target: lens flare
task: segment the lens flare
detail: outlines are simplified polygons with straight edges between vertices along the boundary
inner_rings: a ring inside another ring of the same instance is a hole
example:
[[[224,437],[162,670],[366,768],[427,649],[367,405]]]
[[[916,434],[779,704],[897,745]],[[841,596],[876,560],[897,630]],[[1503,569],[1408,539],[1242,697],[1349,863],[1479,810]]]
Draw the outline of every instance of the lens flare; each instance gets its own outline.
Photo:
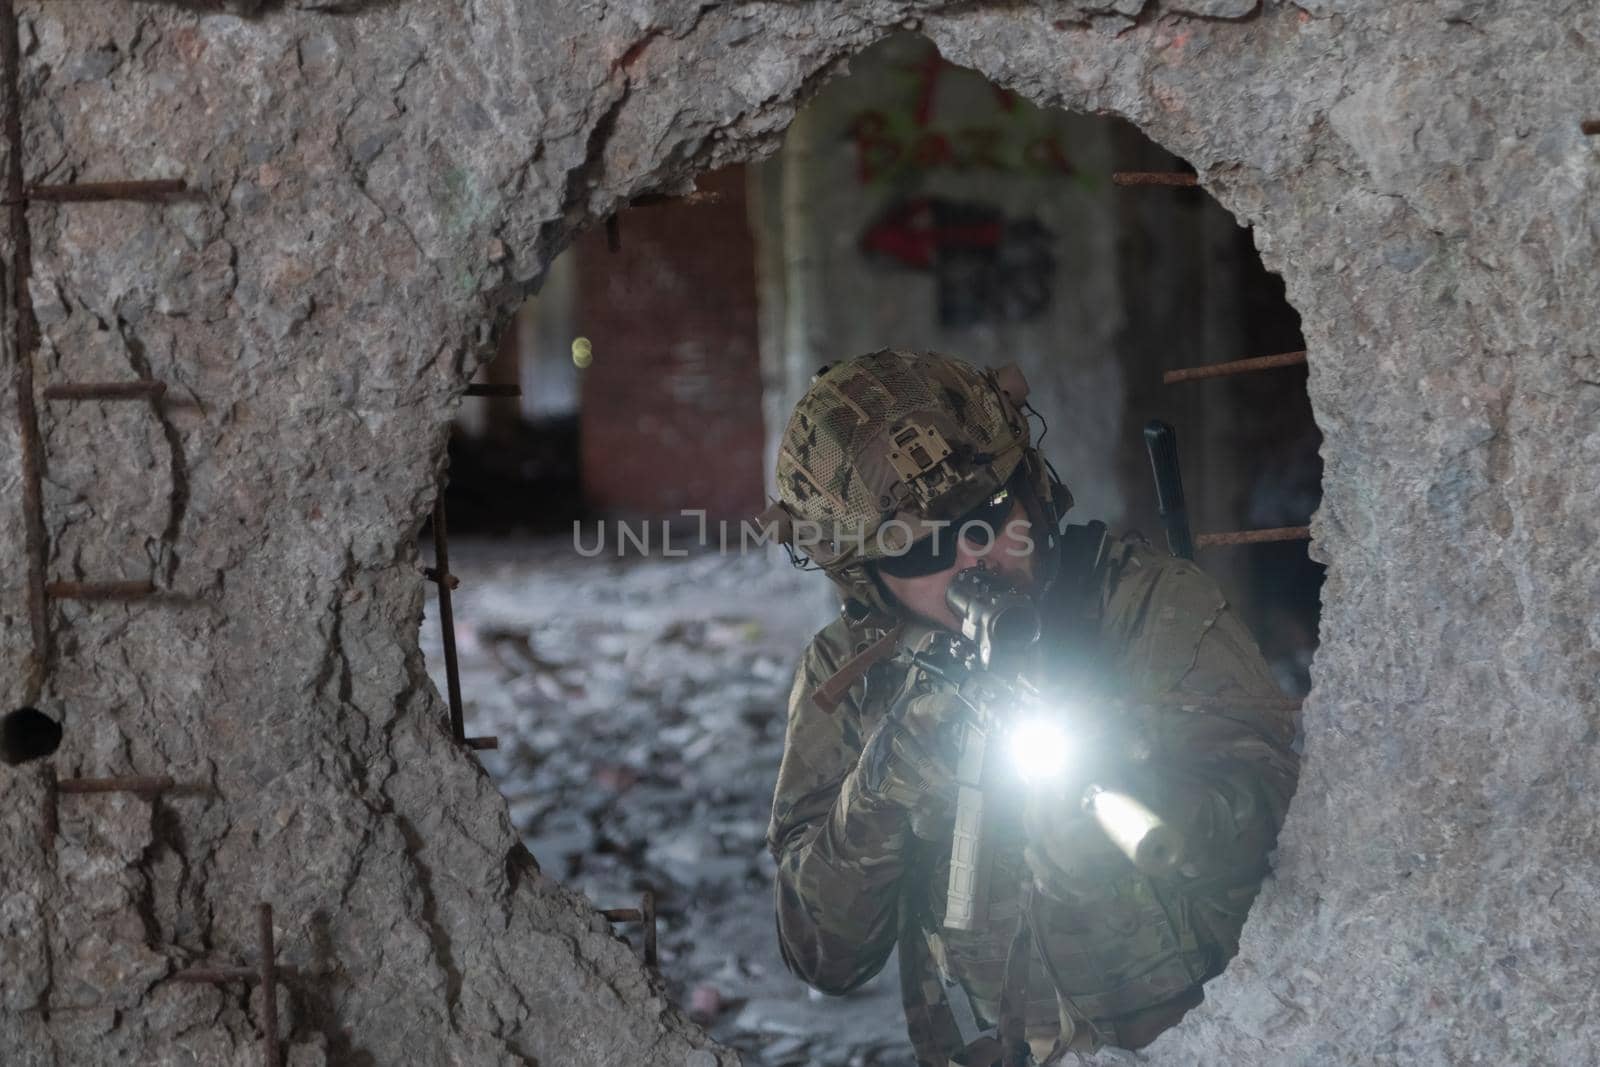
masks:
[[[1014,766],[1025,783],[1034,784],[1059,778],[1067,768],[1071,750],[1069,737],[1061,725],[1051,718],[1037,717],[1024,719],[1015,725],[1009,734],[1009,749]]]

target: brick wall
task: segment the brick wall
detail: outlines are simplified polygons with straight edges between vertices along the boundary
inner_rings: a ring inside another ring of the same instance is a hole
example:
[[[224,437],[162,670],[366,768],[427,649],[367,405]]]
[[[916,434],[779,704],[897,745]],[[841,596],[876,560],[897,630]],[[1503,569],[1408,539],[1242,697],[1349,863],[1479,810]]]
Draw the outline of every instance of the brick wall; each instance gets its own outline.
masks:
[[[608,515],[674,517],[680,509],[704,508],[713,518],[751,515],[761,507],[763,442],[754,247],[746,213],[744,167],[734,167],[700,177],[699,189],[722,195],[718,203],[693,206],[671,205],[629,209],[620,218],[621,252],[610,253],[603,229],[588,233],[578,245],[576,332],[592,341],[592,364],[582,375],[580,419],[581,474],[586,505],[595,512]]]

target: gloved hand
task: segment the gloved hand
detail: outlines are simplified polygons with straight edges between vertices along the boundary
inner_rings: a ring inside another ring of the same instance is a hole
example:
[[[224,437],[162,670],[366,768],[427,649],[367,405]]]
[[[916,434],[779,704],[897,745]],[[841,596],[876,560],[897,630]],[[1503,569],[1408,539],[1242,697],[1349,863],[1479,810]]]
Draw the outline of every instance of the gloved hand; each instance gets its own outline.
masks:
[[[1057,900],[1078,904],[1102,892],[1109,878],[1133,871],[1132,865],[1082,805],[1083,789],[1076,784],[1058,787],[1037,787],[1029,790],[1024,811],[1026,842],[1024,856],[1039,890]]]
[[[1127,793],[1148,807],[1167,798],[1159,786],[1161,775],[1148,765],[1153,749],[1143,723],[1121,717],[1081,723],[1076,756],[1069,771],[1056,781],[1030,787],[1024,807],[1025,857],[1039,890],[1057,899],[1081,904],[1106,892],[1110,885],[1136,869],[1083,803],[1091,785]],[[1164,817],[1169,808],[1159,803],[1156,810]]]
[[[902,695],[865,742],[857,767],[858,784],[865,795],[901,808],[910,816],[913,833],[932,840],[953,806],[957,792],[955,772],[963,723],[972,711],[952,690],[918,684]]]

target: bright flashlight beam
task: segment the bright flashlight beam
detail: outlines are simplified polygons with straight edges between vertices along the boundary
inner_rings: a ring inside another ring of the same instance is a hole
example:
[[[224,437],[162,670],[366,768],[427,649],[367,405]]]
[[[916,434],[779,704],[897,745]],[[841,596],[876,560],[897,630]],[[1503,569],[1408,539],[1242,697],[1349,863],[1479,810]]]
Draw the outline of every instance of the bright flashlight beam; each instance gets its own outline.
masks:
[[[1046,718],[1030,718],[1017,723],[1010,733],[1009,748],[1013,763],[1023,781],[1029,785],[1058,779],[1066,769],[1072,748],[1067,733],[1057,722]]]
[[[1180,864],[1184,847],[1182,836],[1148,808],[1131,796],[1091,786],[1086,798],[1086,804],[1109,838],[1144,873],[1157,876],[1168,876]]]

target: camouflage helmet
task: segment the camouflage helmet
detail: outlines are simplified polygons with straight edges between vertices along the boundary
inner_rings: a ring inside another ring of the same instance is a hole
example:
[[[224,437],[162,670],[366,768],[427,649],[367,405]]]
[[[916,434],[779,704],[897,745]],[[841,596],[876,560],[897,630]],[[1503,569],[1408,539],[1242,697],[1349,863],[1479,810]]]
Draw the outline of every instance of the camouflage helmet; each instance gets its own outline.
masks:
[[[822,568],[852,598],[877,612],[893,614],[866,565],[898,553],[992,497],[1022,468],[1034,490],[1048,500],[1055,486],[1030,445],[1029,423],[1021,409],[1028,388],[1015,366],[991,371],[939,353],[884,349],[822,368],[795,408],[778,449],[777,477],[780,499],[761,516],[771,536]]]

